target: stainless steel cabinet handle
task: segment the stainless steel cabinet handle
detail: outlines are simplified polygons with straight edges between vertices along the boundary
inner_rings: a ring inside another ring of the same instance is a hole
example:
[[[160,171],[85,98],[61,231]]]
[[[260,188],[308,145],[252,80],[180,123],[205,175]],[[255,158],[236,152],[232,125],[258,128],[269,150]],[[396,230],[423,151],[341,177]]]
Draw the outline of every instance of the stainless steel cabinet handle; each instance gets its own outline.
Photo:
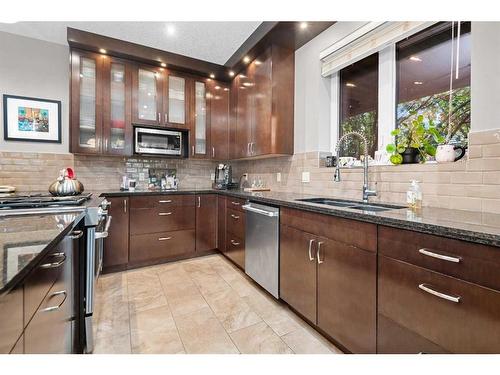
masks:
[[[198,198],[198,208],[201,207],[201,197],[200,196],[196,197]]]
[[[314,257],[312,255],[312,245],[315,241],[316,240],[313,239],[309,240],[309,244],[308,251],[309,259],[310,261],[314,261]]]
[[[164,114],[164,122],[167,123],[168,123],[168,117],[166,111]]]
[[[158,241],[164,241],[172,239],[172,237],[162,237],[158,238]]]
[[[321,245],[325,242],[318,242],[317,255],[316,254],[317,258],[317,262],[318,264],[322,264],[324,261],[320,259],[320,255]]]
[[[421,290],[438,297],[455,303],[459,303],[461,298],[460,296],[454,296],[439,292],[434,289],[428,284],[423,283],[418,286]]]
[[[108,232],[111,224],[112,216],[110,216],[108,215],[105,226],[104,231],[95,233],[95,239],[98,239],[107,238],[109,233]]]
[[[250,147],[250,143],[248,143],[247,146],[247,155],[250,155],[251,154]]]
[[[239,216],[237,215],[231,214],[231,217],[234,219],[238,220],[239,218]]]
[[[64,297],[62,301],[59,305],[49,307],[39,310],[41,312],[49,312],[57,310],[63,305],[66,300],[67,296],[67,292],[64,290],[62,291],[55,292],[48,298],[50,299],[56,296],[60,295],[64,295]]]
[[[251,153],[251,155],[254,155],[255,151],[255,143],[252,142],[250,147]]]
[[[66,254],[64,253],[56,253],[51,255],[52,256],[57,257],[61,256],[62,258],[60,261],[51,263],[47,263],[40,265],[40,268],[47,269],[60,267],[65,261],[66,259]]]
[[[159,200],[158,203],[170,203],[173,201],[171,200]]]
[[[215,147],[212,147],[212,157],[215,158]]]
[[[108,151],[109,138],[108,140],[106,137],[105,142],[105,150]]]
[[[240,203],[238,202],[232,201],[231,203],[234,205],[240,205]]]
[[[162,212],[158,213],[158,216],[167,216],[172,214],[172,212]]]
[[[195,151],[195,147],[193,144],[192,149],[192,154],[194,157]]]
[[[72,232],[70,237],[73,241],[74,240],[81,238],[83,235],[83,231],[81,230],[77,230]]]
[[[235,246],[239,246],[240,244],[241,243],[234,241],[236,240],[230,240],[231,244]]]
[[[161,114],[162,113],[158,112],[158,123],[162,122],[161,121]]]
[[[460,257],[449,256],[437,253],[430,250],[426,248],[422,248],[418,250],[420,254],[421,254],[438,259],[443,260],[450,262],[456,263],[460,263],[461,259]]]
[[[127,213],[127,201],[125,198],[123,201],[123,205],[124,213]]]

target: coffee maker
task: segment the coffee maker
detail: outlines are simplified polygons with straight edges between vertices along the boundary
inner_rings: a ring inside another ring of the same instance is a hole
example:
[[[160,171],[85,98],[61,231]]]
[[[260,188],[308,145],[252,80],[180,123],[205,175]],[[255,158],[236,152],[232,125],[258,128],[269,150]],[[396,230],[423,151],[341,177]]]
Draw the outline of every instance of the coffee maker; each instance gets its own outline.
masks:
[[[228,164],[218,164],[215,169],[215,179],[213,185],[214,189],[224,190],[233,188],[238,185],[232,183],[232,167]]]

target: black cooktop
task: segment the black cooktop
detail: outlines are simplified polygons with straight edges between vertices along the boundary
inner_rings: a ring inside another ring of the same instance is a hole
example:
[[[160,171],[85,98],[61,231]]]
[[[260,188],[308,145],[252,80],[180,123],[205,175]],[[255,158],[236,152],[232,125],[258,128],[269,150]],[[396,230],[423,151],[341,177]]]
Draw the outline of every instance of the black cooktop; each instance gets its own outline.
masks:
[[[0,198],[0,210],[6,209],[27,208],[59,207],[64,206],[77,206],[82,204],[91,197],[91,193],[74,196],[53,196],[49,194],[29,194],[9,196]]]

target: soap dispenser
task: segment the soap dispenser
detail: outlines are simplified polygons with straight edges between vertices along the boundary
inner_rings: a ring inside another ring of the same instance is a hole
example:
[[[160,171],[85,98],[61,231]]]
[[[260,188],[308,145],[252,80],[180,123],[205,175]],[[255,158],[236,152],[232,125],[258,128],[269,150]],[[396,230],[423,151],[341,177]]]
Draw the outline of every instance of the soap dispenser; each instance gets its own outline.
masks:
[[[409,188],[407,192],[407,203],[409,208],[414,209],[421,209],[422,205],[422,192],[418,181],[416,180],[412,180]]]

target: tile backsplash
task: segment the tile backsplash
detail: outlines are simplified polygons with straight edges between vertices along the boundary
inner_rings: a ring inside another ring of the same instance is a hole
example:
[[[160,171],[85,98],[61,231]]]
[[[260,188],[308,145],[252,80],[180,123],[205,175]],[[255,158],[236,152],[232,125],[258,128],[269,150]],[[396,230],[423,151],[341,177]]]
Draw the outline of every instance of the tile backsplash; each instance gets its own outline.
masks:
[[[370,200],[405,204],[406,194],[410,180],[415,179],[421,182],[424,197],[423,204],[428,206],[494,213],[500,213],[500,129],[470,134],[468,156],[459,162],[446,164],[422,164],[391,166],[370,166],[370,185],[376,188],[378,195]],[[15,185],[20,192],[45,191],[58,174],[59,170],[65,167],[74,167],[77,177],[84,185],[86,190],[96,192],[119,189],[122,175],[137,179],[139,188],[147,188],[148,168],[165,169],[176,169],[180,188],[211,188],[211,177],[217,162],[203,160],[132,157],[87,156],[81,155],[11,152],[0,152],[0,185]],[[250,181],[259,178],[274,191],[280,191],[356,199],[360,199],[363,176],[362,169],[342,170],[342,181],[338,183],[333,182],[333,168],[324,167],[324,153],[310,152],[286,157],[232,162],[234,178],[248,172]],[[302,182],[302,172],[309,172],[309,182]],[[278,172],[282,181],[276,181]]]

